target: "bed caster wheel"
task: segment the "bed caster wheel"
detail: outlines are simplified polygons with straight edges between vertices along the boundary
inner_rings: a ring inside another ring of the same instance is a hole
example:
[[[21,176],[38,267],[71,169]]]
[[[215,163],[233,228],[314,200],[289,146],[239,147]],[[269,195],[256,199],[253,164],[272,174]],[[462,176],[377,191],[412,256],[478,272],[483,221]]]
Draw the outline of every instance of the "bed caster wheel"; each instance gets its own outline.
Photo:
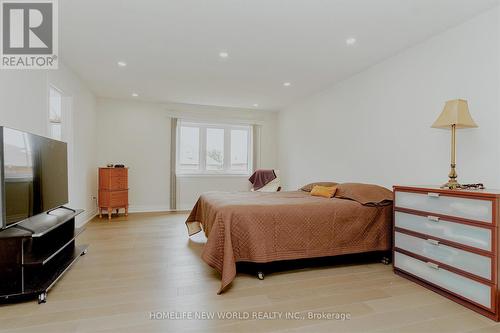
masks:
[[[391,262],[390,258],[386,257],[383,257],[381,261],[384,265],[389,265]]]
[[[264,280],[264,273],[262,272],[257,272],[257,276],[259,280]]]
[[[45,292],[38,294],[38,304],[46,303],[47,297],[47,293]]]

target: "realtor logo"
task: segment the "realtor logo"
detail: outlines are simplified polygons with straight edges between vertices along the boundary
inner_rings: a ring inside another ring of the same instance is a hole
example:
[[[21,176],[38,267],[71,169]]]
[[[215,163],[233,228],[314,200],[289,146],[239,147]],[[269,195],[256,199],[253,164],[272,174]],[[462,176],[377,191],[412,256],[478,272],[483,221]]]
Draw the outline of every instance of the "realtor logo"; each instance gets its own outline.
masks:
[[[1,34],[1,57],[0,68],[5,69],[57,69],[58,65],[57,4],[56,0],[32,0],[28,1],[18,0],[0,0]]]

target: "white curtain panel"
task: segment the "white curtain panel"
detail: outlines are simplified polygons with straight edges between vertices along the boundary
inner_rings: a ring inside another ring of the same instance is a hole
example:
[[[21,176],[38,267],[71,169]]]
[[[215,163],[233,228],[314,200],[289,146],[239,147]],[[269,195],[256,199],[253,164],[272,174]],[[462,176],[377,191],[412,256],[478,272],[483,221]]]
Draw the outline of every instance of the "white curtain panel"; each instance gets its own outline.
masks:
[[[177,188],[176,171],[177,145],[177,130],[178,118],[171,118],[171,137],[170,160],[170,210],[177,210]]]
[[[259,168],[260,168],[261,164],[261,130],[262,126],[260,125],[253,125],[252,128],[253,149],[252,164],[252,172],[253,172]]]

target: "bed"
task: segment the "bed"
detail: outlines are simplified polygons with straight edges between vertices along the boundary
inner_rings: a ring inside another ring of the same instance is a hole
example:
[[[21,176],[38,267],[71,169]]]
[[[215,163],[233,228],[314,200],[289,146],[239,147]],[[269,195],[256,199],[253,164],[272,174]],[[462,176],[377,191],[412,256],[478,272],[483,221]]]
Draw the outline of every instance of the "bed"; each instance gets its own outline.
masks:
[[[236,262],[268,263],[276,261],[333,256],[348,254],[391,250],[392,202],[392,192],[384,188],[373,185],[353,184],[340,184],[335,198],[312,197],[309,192],[301,190],[296,191],[267,193],[259,192],[209,192],[201,195],[186,221],[189,237],[203,230],[207,238],[202,254],[202,259],[221,274],[221,284],[218,294],[222,293],[236,276]]]

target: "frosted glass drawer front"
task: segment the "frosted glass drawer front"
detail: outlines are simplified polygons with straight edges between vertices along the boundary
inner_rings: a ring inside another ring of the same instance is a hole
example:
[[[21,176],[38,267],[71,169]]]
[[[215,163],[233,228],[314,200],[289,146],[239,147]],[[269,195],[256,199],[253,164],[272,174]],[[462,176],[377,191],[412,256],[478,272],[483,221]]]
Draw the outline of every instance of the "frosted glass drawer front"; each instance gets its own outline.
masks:
[[[442,268],[432,267],[427,263],[405,255],[395,251],[394,263],[397,268],[416,276],[426,281],[463,297],[491,309],[491,287],[448,271]]]
[[[485,222],[492,223],[492,201],[488,200],[474,199],[441,195],[437,193],[422,193],[404,192],[396,191],[395,200],[396,207],[406,208],[411,209],[428,212],[432,212],[445,215]]]
[[[487,228],[482,228],[474,226],[440,220],[431,220],[427,217],[395,211],[395,223],[396,227],[400,227],[409,230],[451,241],[491,252],[492,246],[492,237],[491,230]]]
[[[491,266],[492,268],[491,258],[451,247],[446,245],[440,244],[431,239],[427,240],[397,232],[395,234],[395,247],[406,250],[415,254],[423,256],[462,270],[489,280],[491,280]]]

